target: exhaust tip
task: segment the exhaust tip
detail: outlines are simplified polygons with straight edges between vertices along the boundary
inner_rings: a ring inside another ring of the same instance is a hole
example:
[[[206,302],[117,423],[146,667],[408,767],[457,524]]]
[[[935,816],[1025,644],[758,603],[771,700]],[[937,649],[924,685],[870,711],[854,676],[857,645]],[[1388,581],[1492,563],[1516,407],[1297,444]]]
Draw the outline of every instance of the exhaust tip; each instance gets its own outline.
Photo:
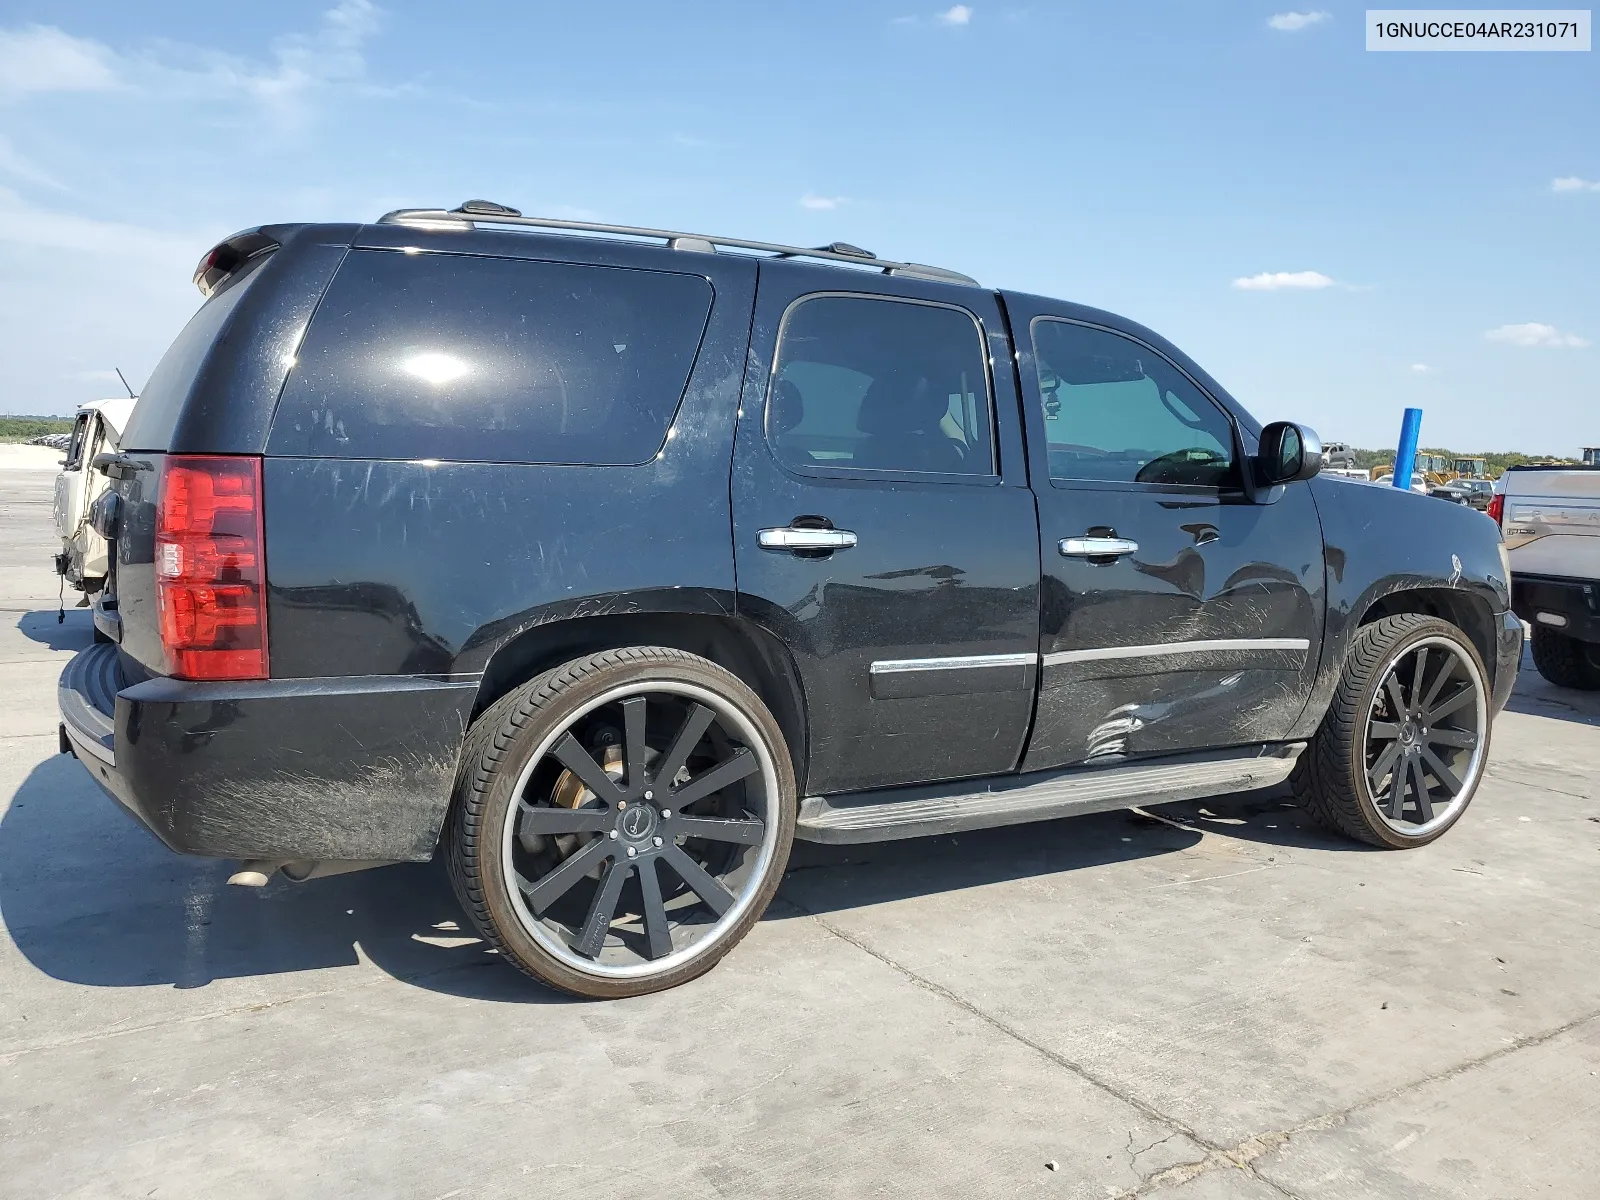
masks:
[[[228,885],[257,888],[264,887],[281,865],[278,861],[258,860],[243,863],[240,868],[227,879]]]

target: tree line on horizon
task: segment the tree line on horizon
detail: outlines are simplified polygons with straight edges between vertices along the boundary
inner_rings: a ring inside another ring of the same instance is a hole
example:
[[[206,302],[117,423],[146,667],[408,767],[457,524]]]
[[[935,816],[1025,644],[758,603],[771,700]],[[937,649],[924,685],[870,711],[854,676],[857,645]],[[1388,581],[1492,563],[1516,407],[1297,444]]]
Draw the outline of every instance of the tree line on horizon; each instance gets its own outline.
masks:
[[[1436,455],[1452,460],[1460,458],[1480,458],[1484,460],[1487,472],[1494,477],[1502,473],[1509,467],[1542,463],[1579,463],[1578,459],[1557,455],[1532,455],[1510,451],[1490,452],[1486,451],[1464,452],[1437,447],[1418,447],[1418,453]],[[1396,456],[1394,449],[1370,450],[1351,447],[1357,468],[1369,470],[1379,466],[1392,466]]]

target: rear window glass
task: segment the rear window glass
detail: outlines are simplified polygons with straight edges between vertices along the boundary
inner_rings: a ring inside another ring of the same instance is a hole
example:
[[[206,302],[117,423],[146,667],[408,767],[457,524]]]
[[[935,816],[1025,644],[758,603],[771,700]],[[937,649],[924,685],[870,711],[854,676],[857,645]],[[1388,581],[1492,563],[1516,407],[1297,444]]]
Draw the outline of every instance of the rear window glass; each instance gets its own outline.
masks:
[[[207,355],[268,256],[264,254],[205,301],[166,352],[142,389],[119,443],[124,450],[163,452],[169,448],[178,421]]]
[[[970,313],[950,306],[861,296],[824,294],[806,298],[791,307],[783,322],[775,374],[767,414],[767,437],[780,461],[803,472],[813,468],[928,473],[957,476],[991,476],[995,471],[985,353],[980,327]]]
[[[659,451],[683,393],[712,307],[712,286],[702,277],[655,271],[455,255],[356,250],[349,255],[319,307],[274,420],[270,449],[274,454],[361,458],[622,465],[646,462]]]

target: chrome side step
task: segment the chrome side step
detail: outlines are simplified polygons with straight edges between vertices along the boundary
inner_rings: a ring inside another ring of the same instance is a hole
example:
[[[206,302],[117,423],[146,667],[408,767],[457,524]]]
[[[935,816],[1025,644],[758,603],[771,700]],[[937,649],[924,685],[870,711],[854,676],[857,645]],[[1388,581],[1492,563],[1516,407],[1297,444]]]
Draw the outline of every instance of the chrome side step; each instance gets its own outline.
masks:
[[[896,788],[842,795],[806,797],[801,804],[796,836],[802,840],[826,843],[857,843],[942,834],[1191,799],[1269,786],[1287,778],[1306,743],[1299,742],[1096,767],[1073,767],[945,784]]]

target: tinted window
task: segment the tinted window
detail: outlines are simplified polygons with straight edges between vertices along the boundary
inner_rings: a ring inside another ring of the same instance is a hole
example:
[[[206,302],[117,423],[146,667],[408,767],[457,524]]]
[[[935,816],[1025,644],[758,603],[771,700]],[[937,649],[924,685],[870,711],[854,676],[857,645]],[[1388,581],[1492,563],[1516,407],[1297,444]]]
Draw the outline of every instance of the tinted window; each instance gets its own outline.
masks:
[[[274,421],[271,443],[273,453],[368,458],[596,464],[640,464],[657,453],[680,402],[710,311],[713,289],[703,277],[640,270],[451,255],[356,251],[350,254],[320,305]]]
[[[86,412],[76,418],[72,429],[63,470],[71,471],[79,469],[83,459],[85,437],[90,417]]]
[[[263,255],[206,300],[168,349],[143,387],[120,441],[123,450],[165,451],[208,353],[267,257]]]
[[[1230,422],[1207,397],[1165,358],[1137,342],[1109,332],[1054,320],[1036,320],[1033,335],[1052,478],[1219,487],[1233,483],[1233,441]]]
[[[780,336],[778,358],[767,409],[767,435],[777,457],[789,466],[927,472],[988,476],[995,472],[984,348],[980,329],[970,313],[943,306],[848,296],[818,296],[801,301],[789,309]]]

